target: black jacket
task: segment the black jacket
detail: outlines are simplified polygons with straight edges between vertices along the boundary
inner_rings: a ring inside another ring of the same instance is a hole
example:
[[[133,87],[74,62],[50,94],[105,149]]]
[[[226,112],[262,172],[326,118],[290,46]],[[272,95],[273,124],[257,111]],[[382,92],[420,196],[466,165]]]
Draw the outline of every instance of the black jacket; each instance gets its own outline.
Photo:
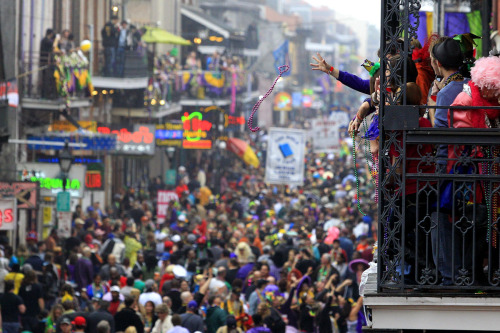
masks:
[[[99,322],[103,320],[108,322],[111,328],[110,333],[114,333],[115,331],[115,322],[114,318],[107,310],[103,309],[99,309],[99,310],[93,312],[88,315],[87,330],[90,333],[97,333],[97,326]]]
[[[134,326],[138,332],[144,332],[144,326],[140,317],[136,314],[134,310],[130,308],[125,308],[114,315],[115,323],[115,330],[118,332],[124,332],[128,326]]]
[[[118,46],[119,31],[118,30],[112,23],[113,22],[107,22],[101,31],[101,34],[103,47],[110,47],[114,48]]]

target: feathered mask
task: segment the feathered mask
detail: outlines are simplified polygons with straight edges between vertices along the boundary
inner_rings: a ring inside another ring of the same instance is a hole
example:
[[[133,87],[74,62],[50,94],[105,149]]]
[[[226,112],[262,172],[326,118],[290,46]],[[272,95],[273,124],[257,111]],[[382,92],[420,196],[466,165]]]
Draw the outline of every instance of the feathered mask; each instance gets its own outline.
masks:
[[[361,66],[365,68],[369,73],[372,78],[374,75],[380,67],[380,63],[379,62],[375,63],[367,59],[366,58],[364,62]]]

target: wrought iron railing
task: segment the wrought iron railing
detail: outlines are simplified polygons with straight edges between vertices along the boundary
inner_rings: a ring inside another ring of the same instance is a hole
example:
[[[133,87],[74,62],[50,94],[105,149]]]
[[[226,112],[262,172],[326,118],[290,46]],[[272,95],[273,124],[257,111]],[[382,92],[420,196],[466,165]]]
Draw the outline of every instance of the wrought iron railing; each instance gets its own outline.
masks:
[[[384,0],[382,5],[381,62],[380,79],[381,91],[379,117],[379,174],[378,287],[379,292],[399,292],[414,288],[423,289],[451,289],[452,293],[482,290],[500,290],[500,210],[500,129],[419,128],[419,107],[406,106],[407,57],[411,54],[409,42],[418,27],[419,0]],[[448,157],[436,157],[434,149],[439,145],[448,148]],[[394,93],[388,93],[391,84],[402,88]],[[417,23],[416,27],[409,24],[409,16],[415,16]],[[453,107],[449,115],[453,123],[454,111],[465,107]],[[400,54],[395,61],[387,61],[393,54]],[[433,108],[451,108],[437,106]]]

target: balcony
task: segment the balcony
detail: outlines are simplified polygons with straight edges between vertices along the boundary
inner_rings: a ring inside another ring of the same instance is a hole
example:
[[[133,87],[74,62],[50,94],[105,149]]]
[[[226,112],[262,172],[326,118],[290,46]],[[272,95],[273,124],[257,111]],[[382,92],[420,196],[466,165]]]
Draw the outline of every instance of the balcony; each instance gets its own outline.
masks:
[[[41,59],[38,54],[28,54],[26,59],[21,62],[22,69],[22,73],[19,79],[19,84],[21,95],[21,105],[24,109],[47,110],[57,110],[61,111],[67,108],[91,107],[92,103],[91,94],[93,90],[92,81],[89,74],[89,62],[82,52],[74,52],[68,55],[52,54]]]

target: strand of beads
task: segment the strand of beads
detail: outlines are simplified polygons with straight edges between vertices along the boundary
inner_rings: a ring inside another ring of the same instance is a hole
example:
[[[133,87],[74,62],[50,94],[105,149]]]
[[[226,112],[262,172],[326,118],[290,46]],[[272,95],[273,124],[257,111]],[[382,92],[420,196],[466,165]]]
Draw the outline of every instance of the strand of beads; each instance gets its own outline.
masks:
[[[254,115],[260,106],[263,101],[270,95],[278,81],[282,76],[286,72],[291,68],[287,65],[283,65],[278,68],[279,73],[275,80],[273,84],[263,97],[256,103],[252,109],[252,112],[248,120],[248,127],[250,131],[255,132],[259,131],[260,127],[256,126],[258,127],[253,128],[253,121]]]
[[[356,162],[356,153],[355,134],[353,130],[352,135],[352,142],[353,140],[352,149],[352,153],[354,169],[354,174],[356,182],[357,204],[358,211],[364,216],[366,216],[366,214],[362,211],[360,201],[359,180],[358,176],[358,172]]]

